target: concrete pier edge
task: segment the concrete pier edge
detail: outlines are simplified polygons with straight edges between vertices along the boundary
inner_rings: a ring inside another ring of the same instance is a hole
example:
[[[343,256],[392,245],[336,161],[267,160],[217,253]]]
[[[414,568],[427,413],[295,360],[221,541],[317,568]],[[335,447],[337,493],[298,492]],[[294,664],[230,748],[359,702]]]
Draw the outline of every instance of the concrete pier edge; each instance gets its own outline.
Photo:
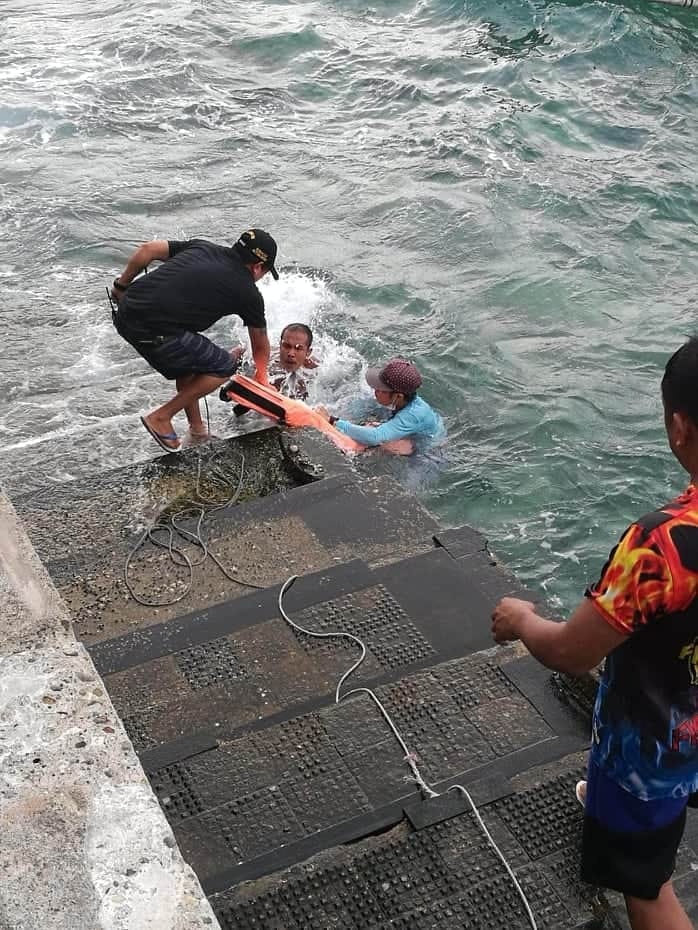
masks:
[[[74,636],[67,609],[33,547],[7,495],[0,493],[0,930],[171,930],[216,929],[219,925],[192,869],[184,862],[172,832],[102,682],[84,646]]]

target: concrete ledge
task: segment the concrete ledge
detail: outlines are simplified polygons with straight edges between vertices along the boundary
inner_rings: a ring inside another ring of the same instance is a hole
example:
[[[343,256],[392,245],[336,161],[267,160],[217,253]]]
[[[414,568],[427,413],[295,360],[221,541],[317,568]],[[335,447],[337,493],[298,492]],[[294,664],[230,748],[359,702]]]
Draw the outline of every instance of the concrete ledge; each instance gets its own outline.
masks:
[[[194,873],[183,860],[172,833],[86,649],[74,638],[66,609],[31,544],[10,502],[0,493],[0,837],[0,926],[5,930],[170,930],[219,927]]]

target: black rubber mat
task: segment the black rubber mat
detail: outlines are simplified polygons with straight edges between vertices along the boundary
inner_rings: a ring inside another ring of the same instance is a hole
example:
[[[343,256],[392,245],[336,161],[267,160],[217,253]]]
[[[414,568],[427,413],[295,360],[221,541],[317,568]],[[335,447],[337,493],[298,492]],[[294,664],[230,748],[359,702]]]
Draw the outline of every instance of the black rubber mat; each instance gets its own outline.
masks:
[[[338,705],[333,702],[337,681],[358,657],[357,645],[342,638],[318,640],[290,628],[278,614],[277,587],[93,646],[92,653],[186,856],[209,893],[276,871],[324,850],[398,824],[408,804],[412,823],[419,821],[418,793],[400,746],[373,702],[362,693]],[[358,560],[302,578],[289,590],[284,607],[297,624],[317,632],[348,631],[365,641],[366,661],[348,687],[372,685],[416,759],[423,777],[442,792],[458,781],[473,791],[481,803],[505,804],[512,791],[509,779],[522,769],[554,760],[584,745],[587,733],[558,699],[548,672],[531,659],[517,658],[514,650],[491,649],[488,590],[510,590],[511,579],[480,550],[455,560],[443,546],[373,570]],[[485,559],[490,574],[473,579],[472,559]],[[494,809],[504,824],[508,808]]]
[[[277,927],[287,930],[304,930],[309,927],[366,930],[400,927],[408,930],[431,928],[478,928],[484,930],[530,927],[521,899],[503,865],[471,813],[455,812],[448,820],[424,826],[416,833],[400,829],[331,854],[265,880],[220,892],[210,898],[222,928]],[[553,930],[610,929],[616,925],[610,914],[601,912],[593,890],[583,886],[578,877],[578,843],[582,813],[572,793],[577,818],[565,817],[566,846],[544,857],[538,856],[539,845],[527,846],[529,835],[512,829],[517,824],[501,817],[503,801],[482,805],[481,814],[493,838],[511,866],[530,903],[539,927]],[[542,803],[550,803],[557,813],[565,813],[562,796],[570,793],[576,773],[569,771],[537,783]]]
[[[512,794],[493,803],[494,810],[527,853],[531,860],[537,860],[570,845],[570,836],[579,836],[577,829],[583,820],[583,811],[574,794],[575,779],[561,776],[547,784]]]
[[[267,718],[275,720],[330,704],[338,680],[358,657],[357,646],[346,638],[316,639],[290,628],[278,614],[278,588],[264,591],[91,646],[89,650],[138,749],[149,751],[165,742],[181,742],[188,733],[201,739],[228,738],[239,728]],[[398,678],[401,671],[417,666],[430,666],[457,655],[491,646],[489,623],[473,614],[474,598],[481,595],[459,563],[442,548],[373,571],[358,560],[299,579],[285,596],[285,610],[301,627],[323,633],[348,631],[365,641],[367,657],[354,679],[355,684],[371,681],[378,685]],[[429,754],[452,770],[464,770],[491,757],[492,745],[485,746],[473,727],[499,734],[498,750],[510,752],[551,735],[542,720],[532,717],[500,668],[482,659],[477,666],[439,670],[455,704],[445,717],[438,707],[422,726],[414,720],[414,736],[424,743]],[[468,721],[456,718],[471,703],[485,701],[488,706],[473,710]],[[433,766],[430,777],[441,778],[441,770]]]
[[[426,544],[438,528],[438,524],[421,505],[415,496],[402,489],[389,479],[376,479],[361,486],[350,477],[343,479],[328,479],[313,486],[316,496],[303,505],[303,517],[321,541],[330,546],[350,540],[367,547],[377,543],[395,551],[403,551],[407,543],[421,541]],[[342,487],[342,493],[337,493],[337,487]]]
[[[469,526],[464,526],[445,530],[440,530],[433,535],[436,543],[446,549],[451,556],[455,559],[467,557],[479,552],[487,551],[487,541],[484,535]]]
[[[146,773],[157,771],[175,763],[198,755],[217,747],[218,739],[214,732],[206,730],[194,736],[188,735],[178,740],[174,740],[150,750],[144,748],[139,751],[139,758]],[[141,732],[141,738],[148,736],[144,728]]]
[[[151,773],[152,784],[205,888],[211,890],[274,871],[339,842],[347,842],[400,821],[404,806],[412,804],[410,818],[423,816],[413,811],[417,794],[400,746],[373,702],[362,694],[315,712],[256,727],[222,740],[211,750],[190,755],[182,744],[183,757]],[[539,665],[513,658],[499,667],[493,658],[480,654],[434,666],[377,687],[378,696],[416,758],[423,776],[440,791],[462,782],[482,804],[498,797],[503,805],[512,789],[508,779],[519,770],[550,761],[585,745],[585,737],[560,739],[545,718],[545,702],[540,710],[512,683],[511,672],[521,662],[528,670],[517,675],[533,694],[544,694],[545,671]],[[244,838],[244,825],[237,821],[248,808],[258,812],[253,842]],[[468,700],[463,706],[463,689],[449,687],[456,678],[466,683]],[[158,758],[155,750],[149,751],[149,760]]]
[[[365,661],[345,687],[357,693],[337,704],[336,685],[360,654],[356,643],[344,637],[317,639],[291,628],[278,613],[279,584],[91,645],[90,652],[143,763],[185,857],[210,895],[224,927],[450,927],[522,927],[520,902],[503,867],[475,823],[462,793],[448,790],[461,783],[487,813],[489,825],[540,909],[542,927],[572,927],[588,917],[584,898],[564,902],[555,887],[555,855],[569,855],[570,837],[577,835],[580,810],[565,778],[549,779],[543,791],[516,785],[520,772],[551,765],[585,745],[589,733],[551,684],[549,672],[512,648],[493,648],[490,628],[493,605],[502,594],[527,594],[490,554],[482,536],[466,528],[443,533],[410,495],[387,489],[383,478],[357,487],[350,474],[339,471],[334,477],[245,505],[239,513],[250,523],[302,512],[303,524],[327,551],[346,553],[347,541],[366,555],[302,576],[285,595],[284,607],[296,624],[318,633],[348,632],[365,643]],[[301,863],[362,842],[375,835],[374,848],[355,854],[343,868],[301,873],[272,892],[245,897],[245,885]],[[424,804],[402,747],[365,689],[370,686],[398,729],[420,774],[442,797]],[[230,513],[212,515],[211,537],[230,532]],[[564,871],[568,899],[573,900],[574,878]],[[383,843],[380,835],[397,830],[408,833]]]
[[[422,628],[428,626],[431,640],[440,653],[451,656],[463,655],[491,647],[491,614],[494,606],[503,595],[525,596],[525,593],[513,578],[491,562],[485,553],[476,554],[478,563],[465,569],[461,561],[453,559],[444,547],[430,551],[375,570],[376,577]]]
[[[192,690],[197,690],[213,686],[225,685],[248,678],[249,673],[229,639],[224,637],[174,653],[174,657],[178,666]]]
[[[365,642],[370,652],[384,669],[392,669],[410,665],[436,656],[436,650],[391,594],[382,585],[375,585],[367,592],[348,596],[314,606],[293,615],[293,621],[308,630],[322,633],[347,631],[360,638]],[[346,639],[318,640],[309,635],[294,633],[305,650],[313,656],[320,650],[331,651],[353,649]]]

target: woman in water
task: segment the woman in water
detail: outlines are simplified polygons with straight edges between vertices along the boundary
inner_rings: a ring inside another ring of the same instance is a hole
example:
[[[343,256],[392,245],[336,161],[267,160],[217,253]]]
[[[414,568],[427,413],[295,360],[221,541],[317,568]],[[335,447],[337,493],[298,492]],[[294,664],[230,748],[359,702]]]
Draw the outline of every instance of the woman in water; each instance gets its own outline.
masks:
[[[380,368],[369,368],[366,373],[366,381],[373,390],[378,403],[392,411],[390,419],[380,424],[359,425],[331,415],[322,406],[315,409],[340,431],[367,447],[378,447],[395,454],[409,455],[418,451],[423,451],[434,443],[445,438],[445,430],[441,416],[416,393],[423,382],[421,374],[414,364],[402,358],[393,358]]]

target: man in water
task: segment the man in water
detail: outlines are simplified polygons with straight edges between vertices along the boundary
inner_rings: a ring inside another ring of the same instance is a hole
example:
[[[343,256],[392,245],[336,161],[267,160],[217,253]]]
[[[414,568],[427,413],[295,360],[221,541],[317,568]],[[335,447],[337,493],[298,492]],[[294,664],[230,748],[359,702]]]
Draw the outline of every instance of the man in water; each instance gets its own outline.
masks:
[[[668,360],[661,385],[665,425],[671,450],[691,478],[687,489],[672,502],[633,523],[624,533],[586,597],[565,624],[539,617],[532,602],[504,597],[494,610],[492,629],[497,644],[519,639],[547,667],[574,675],[584,674],[606,658],[595,706],[587,780],[578,785],[578,796],[585,804],[582,857],[582,880],[623,893],[632,930],[690,930],[693,926],[676,897],[671,880],[678,846],[684,830],[688,798],[698,790],[698,338],[692,338]]]
[[[306,401],[309,395],[307,383],[300,369],[312,370],[318,367],[318,362],[311,355],[313,333],[308,325],[301,323],[290,323],[281,332],[278,354],[272,359],[269,369],[269,383],[283,395],[295,399]],[[237,417],[249,412],[249,408],[242,404],[235,404],[233,411]],[[219,396],[225,402],[229,401],[228,390],[229,382],[221,388]],[[239,352],[245,352],[241,346]]]
[[[441,416],[416,393],[422,382],[422,376],[414,364],[402,358],[393,358],[380,368],[369,368],[366,373],[366,381],[374,390],[375,397],[379,404],[390,409],[391,417],[382,424],[359,425],[329,414],[325,408],[320,406],[316,409],[341,431],[363,445],[369,447],[380,447],[386,451],[405,455],[424,450],[434,443],[445,438],[445,430]]]
[[[258,383],[268,384],[267,368],[270,354],[263,298],[256,285],[269,272],[278,280],[275,264],[277,249],[276,241],[265,230],[255,228],[244,231],[232,247],[221,246],[201,239],[183,241],[157,240],[143,244],[132,254],[123,273],[113,281],[112,296],[118,306],[112,317],[118,332],[165,378],[176,382],[177,392],[172,399],[141,418],[143,425],[163,449],[175,452],[181,450],[181,442],[173,427],[172,418],[184,409],[192,436],[206,435],[206,429],[201,416],[199,400],[227,380],[239,366],[239,351],[227,352],[200,333],[226,315],[238,314],[248,328]],[[135,277],[155,259],[163,262],[152,273]]]
[[[285,396],[305,401],[308,399],[308,385],[300,369],[312,370],[318,367],[318,363],[311,355],[313,333],[309,326],[301,323],[292,323],[283,328],[280,338],[278,357],[273,359],[269,371],[269,382]]]

